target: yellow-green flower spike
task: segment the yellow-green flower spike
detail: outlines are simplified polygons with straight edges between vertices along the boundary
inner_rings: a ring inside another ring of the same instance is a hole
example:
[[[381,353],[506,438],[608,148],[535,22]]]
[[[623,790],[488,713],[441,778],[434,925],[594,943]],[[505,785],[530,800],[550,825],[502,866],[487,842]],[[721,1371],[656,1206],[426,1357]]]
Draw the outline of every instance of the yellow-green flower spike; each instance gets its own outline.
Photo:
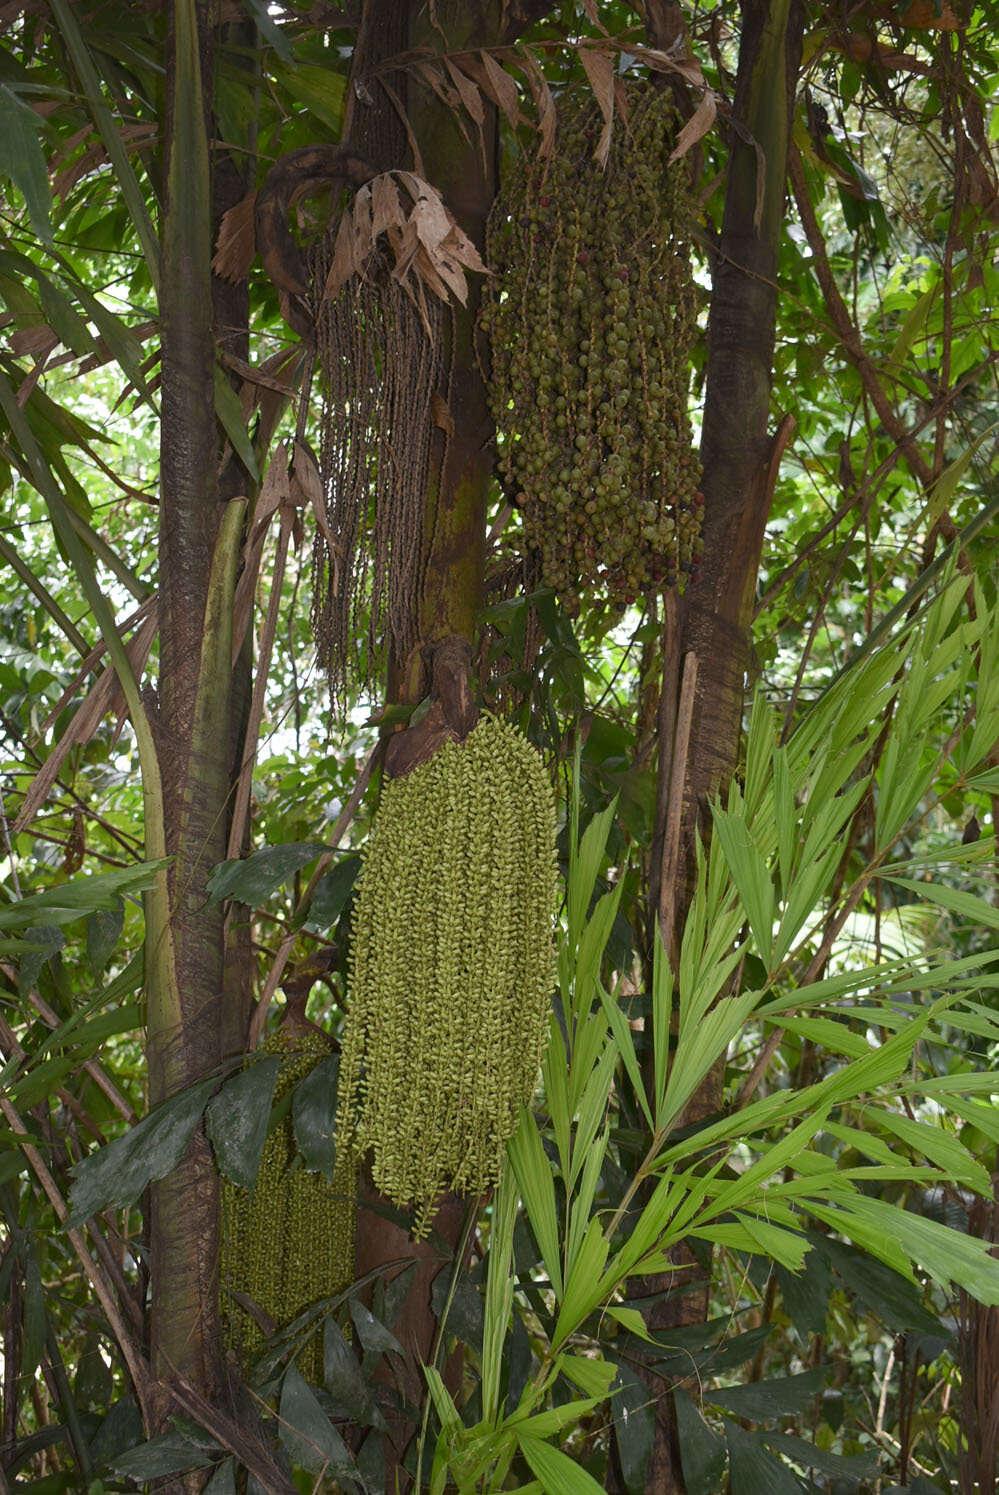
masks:
[[[361,867],[349,981],[350,998],[341,1065],[338,1136],[360,1156],[370,1149],[373,1182],[394,1204],[415,1210],[414,1235],[424,1235],[443,1191],[477,1195],[496,1183],[520,1107],[533,1093],[548,1032],[551,993],[555,982],[554,924],[557,902],[554,799],[540,756],[517,729],[485,714],[464,743],[447,742],[429,761],[387,784]]]
[[[347,1149],[337,1147],[332,1182],[304,1167],[295,1145],[290,1114],[267,1138],[254,1190],[246,1191],[226,1179],[222,1179],[220,1273],[222,1319],[227,1341],[245,1363],[253,1359],[264,1343],[264,1332],[233,1294],[245,1295],[281,1329],[313,1303],[346,1287],[354,1276],[356,1167]],[[281,1054],[282,1062],[274,1092],[275,1101],[300,1082],[331,1049],[322,1034],[278,1033],[265,1040],[263,1052]],[[321,1335],[313,1337],[299,1363],[302,1373],[316,1382],[322,1379]]]

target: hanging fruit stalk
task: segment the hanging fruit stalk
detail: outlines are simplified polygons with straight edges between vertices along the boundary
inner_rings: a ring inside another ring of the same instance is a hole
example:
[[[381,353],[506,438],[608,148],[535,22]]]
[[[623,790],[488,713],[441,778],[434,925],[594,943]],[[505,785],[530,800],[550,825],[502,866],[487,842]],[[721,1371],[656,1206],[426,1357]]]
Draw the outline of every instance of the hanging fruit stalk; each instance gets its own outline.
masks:
[[[481,323],[490,336],[493,375],[489,387],[500,452],[500,469],[523,516],[525,542],[541,556],[542,577],[574,612],[585,590],[622,607],[656,586],[682,586],[700,558],[701,494],[688,410],[690,351],[696,331],[696,300],[689,262],[687,169],[684,162],[668,165],[678,122],[667,96],[646,83],[629,85],[627,119],[618,120],[606,168],[592,159],[602,120],[594,104],[562,103],[554,157],[528,164],[506,183],[491,213],[486,258],[491,271]]]

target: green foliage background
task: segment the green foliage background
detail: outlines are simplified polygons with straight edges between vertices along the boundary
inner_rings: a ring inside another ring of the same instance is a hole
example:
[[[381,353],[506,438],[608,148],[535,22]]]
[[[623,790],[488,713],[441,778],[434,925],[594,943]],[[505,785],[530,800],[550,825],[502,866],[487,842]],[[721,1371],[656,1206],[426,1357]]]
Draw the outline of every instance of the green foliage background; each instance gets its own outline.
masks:
[[[541,1086],[510,1147],[505,1179],[476,1224],[471,1269],[449,1249],[433,1302],[441,1325],[412,1457],[421,1489],[643,1491],[654,1429],[643,1367],[673,1387],[687,1491],[975,1490],[996,1451],[983,1430],[995,1401],[996,1221],[995,819],[999,796],[999,601],[996,596],[996,61],[993,10],[917,6],[864,6],[849,19],[808,4],[789,205],[781,247],[773,413],[797,422],[775,493],[759,579],[741,773],[717,803],[674,970],[653,941],[645,902],[656,793],[655,718],[663,606],[654,598],[620,616],[593,598],[571,619],[551,593],[510,584],[519,522],[495,484],[482,637],[482,702],[511,716],[544,753],[560,795],[559,991]],[[0,489],[0,716],[3,838],[0,989],[4,1480],[42,1495],[208,1469],[215,1495],[274,1476],[194,1400],[151,1439],[133,1394],[149,1284],[144,1191],[174,1167],[207,1110],[219,1168],[242,1183],[257,1167],[265,1139],[240,1074],[220,1073],[145,1114],[143,903],[161,862],[147,835],[140,694],[115,687],[106,660],[152,681],[159,655],[149,620],[157,591],[158,255],[165,8],[108,6],[93,13],[55,1],[7,9],[0,44]],[[308,634],[311,517],[286,499],[265,525],[253,615],[263,712],[250,798],[251,850],[214,871],[212,898],[250,906],[258,992],[322,955],[307,1015],[336,1034],[344,1017],[353,883],[378,796],[379,772],[351,799],[390,708],[356,694],[332,719]],[[377,1491],[384,1412],[378,1386],[406,1283],[357,1282],[271,1340],[250,1378],[285,1477]],[[219,136],[264,171],[296,146],[339,139],[354,31],[303,7],[248,4],[218,35],[213,100]],[[250,269],[251,367],[220,345],[217,416],[224,439],[259,474],[294,424],[296,346],[258,263]],[[691,156],[699,205],[694,264],[706,323],[740,15],[685,7],[691,49],[723,108]],[[526,33],[551,87],[585,86],[578,42],[610,35],[617,67],[634,67],[643,16],[625,5],[562,5]],[[709,1322],[649,1336],[642,1281],[675,1267],[677,1244],[712,1262]],[[713,1066],[724,1066],[724,1110],[690,1123],[683,1107]],[[304,1167],[320,1167],[315,1139],[331,1122],[301,1101],[294,1121]],[[530,125],[502,125],[503,167],[538,145]],[[305,1381],[295,1356],[321,1344],[322,1384]],[[456,1345],[465,1359],[459,1390],[444,1384],[444,1360]],[[691,416],[699,421],[704,337],[696,347]]]

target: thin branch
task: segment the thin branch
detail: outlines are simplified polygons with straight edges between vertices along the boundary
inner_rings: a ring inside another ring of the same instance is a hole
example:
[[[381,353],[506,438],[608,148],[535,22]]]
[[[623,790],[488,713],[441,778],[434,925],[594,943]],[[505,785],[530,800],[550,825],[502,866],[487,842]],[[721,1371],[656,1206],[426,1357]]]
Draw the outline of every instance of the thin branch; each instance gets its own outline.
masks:
[[[248,1049],[255,1048],[265,1025],[271,1002],[279,986],[293,947],[299,935],[298,922],[307,911],[317,884],[328,868],[343,836],[353,819],[368,784],[377,758],[383,747],[383,740],[378,740],[366,759],[349,798],[332,829],[329,848],[320,858],[306,888],[299,899],[292,917],[292,928],[280,945],[251,1019],[248,1040]]]
[[[89,1251],[80,1229],[68,1227],[66,1234],[100,1303],[127,1365],[139,1402],[147,1431],[151,1431],[153,1424],[151,1406],[152,1378],[148,1365],[135,1344],[122,1318],[115,1295],[103,1272]],[[11,1129],[21,1140],[21,1148],[60,1222],[64,1227],[69,1215],[68,1208],[56,1183],[39,1151],[30,1141],[30,1135],[20,1116],[6,1096],[0,1091],[0,1110]]]
[[[662,940],[667,952],[671,947],[677,900],[673,886],[679,855],[685,782],[699,661],[695,653],[691,651],[684,656],[675,730],[672,747],[667,814],[664,835],[661,878],[659,892],[659,920]]]
[[[268,607],[259,645],[259,654],[251,704],[245,735],[244,753],[235,796],[227,853],[229,860],[237,857],[242,847],[252,785],[252,777],[264,709],[267,680],[279,616],[285,569],[294,517],[289,505],[281,508],[277,548]]]

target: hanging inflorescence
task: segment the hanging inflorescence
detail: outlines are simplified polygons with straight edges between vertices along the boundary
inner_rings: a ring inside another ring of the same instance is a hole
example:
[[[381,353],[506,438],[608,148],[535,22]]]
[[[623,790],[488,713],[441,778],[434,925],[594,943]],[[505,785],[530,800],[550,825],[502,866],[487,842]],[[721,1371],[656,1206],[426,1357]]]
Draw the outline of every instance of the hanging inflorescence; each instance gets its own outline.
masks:
[[[341,1290],[353,1280],[356,1178],[355,1164],[345,1149],[337,1149],[331,1181],[305,1167],[296,1147],[290,1115],[267,1138],[254,1190],[248,1191],[223,1178],[221,1192],[220,1275],[222,1315],[227,1341],[246,1364],[263,1346],[264,1334],[256,1319],[242,1306],[237,1295],[247,1296],[278,1328],[283,1328],[314,1302]],[[330,1050],[328,1042],[318,1030],[315,1035],[277,1033],[264,1042],[263,1051],[283,1056],[274,1092],[276,1101],[297,1085]],[[321,1335],[313,1337],[298,1364],[311,1380],[322,1380]]]
[[[443,303],[431,295],[420,307],[391,273],[386,255],[373,253],[363,274],[352,274],[331,299],[321,301],[316,312],[317,355],[324,382],[320,466],[325,492],[326,529],[316,532],[313,557],[312,623],[321,663],[336,699],[349,678],[363,681],[373,678],[389,650],[403,660],[415,642],[414,598],[418,591],[422,535],[434,437],[434,398],[442,387],[444,334]],[[326,243],[326,259],[316,265],[316,286],[324,286],[333,245]]]
[[[689,262],[687,164],[668,165],[677,118],[664,93],[645,83],[628,87],[628,119],[618,119],[605,169],[592,159],[602,122],[596,107],[561,106],[554,157],[513,172],[491,212],[486,258],[492,272],[481,322],[491,338],[492,375],[489,388],[505,480],[522,513],[526,543],[541,552],[543,578],[574,611],[584,588],[620,607],[656,586],[682,585],[701,555],[699,473],[688,412],[689,365],[697,309]]]
[[[554,975],[553,937],[556,902],[555,815],[551,785],[538,753],[515,728],[485,715],[464,743],[447,742],[430,760],[387,785],[364,859],[355,914],[348,1015],[342,1056],[338,1132],[361,1154],[371,1148],[373,1182],[393,1203],[416,1210],[415,1234],[424,1234],[443,1190],[476,1195],[495,1183],[519,1107],[532,1096],[546,1040]]]

